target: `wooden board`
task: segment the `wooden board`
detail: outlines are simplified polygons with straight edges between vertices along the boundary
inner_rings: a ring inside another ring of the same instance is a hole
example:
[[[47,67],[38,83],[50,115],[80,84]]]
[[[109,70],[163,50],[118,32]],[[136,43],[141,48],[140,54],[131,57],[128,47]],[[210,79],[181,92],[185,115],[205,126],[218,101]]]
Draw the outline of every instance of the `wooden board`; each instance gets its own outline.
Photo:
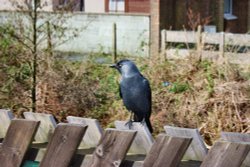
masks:
[[[238,142],[242,143],[246,142],[250,143],[250,134],[242,133],[226,132],[221,132],[221,140],[225,141],[234,142]],[[246,167],[250,167],[250,151],[247,156],[243,162],[243,166]]]
[[[168,126],[164,126],[165,132],[166,130],[167,135],[175,137],[180,137],[191,138],[193,139],[183,158],[185,160],[189,160],[202,161],[206,155],[207,153],[207,149],[201,136],[198,130],[198,129],[183,128]]]
[[[11,110],[7,109],[0,109],[0,138],[4,138],[6,134],[6,133],[11,121],[14,117],[13,112],[12,114]]]
[[[85,132],[86,132],[87,126],[85,126],[77,124],[72,124],[60,123],[56,128],[54,133],[49,143],[45,154],[44,157],[41,162],[40,167],[68,167],[72,158],[76,151],[76,150],[80,143],[83,137]]]
[[[248,144],[239,143],[223,142],[216,142],[211,149],[208,154],[205,158],[201,165],[201,167],[240,167],[245,158],[250,150],[250,145]]]
[[[132,125],[131,130],[136,131],[137,131],[136,137],[135,138],[128,152],[130,154],[144,154],[144,155],[148,153],[150,149],[153,144],[154,140],[146,125],[147,124],[143,125],[139,122],[133,122],[133,127]],[[121,130],[129,130],[129,128],[126,124],[125,126],[126,122],[127,121],[116,121],[114,122],[116,129]]]
[[[150,151],[147,155],[144,161],[143,166],[144,167],[175,167],[179,166],[180,163],[183,156],[192,140],[192,138],[173,137],[161,134],[157,138],[154,143]]]
[[[122,161],[125,157],[128,150],[136,134],[136,131],[132,131],[111,129],[106,129],[94,153],[89,165],[87,166],[96,167],[112,167],[112,166],[116,167],[120,166],[120,165]]]
[[[95,119],[85,118],[70,116],[69,117],[68,115],[67,120],[69,123],[74,123],[78,124],[87,125],[88,127],[86,132],[83,138],[79,147],[79,148],[83,149],[94,148],[96,147],[98,143],[101,138],[103,131],[101,127],[99,122]]]
[[[23,160],[25,154],[29,146],[29,145],[32,141],[36,131],[39,125],[39,121],[33,121],[21,119],[13,119],[9,127],[6,135],[3,141],[2,145],[0,149],[0,166],[7,167],[19,167],[21,164]]]
[[[39,113],[27,112],[22,113],[24,114],[25,119],[32,120],[40,121],[40,125],[35,137],[35,142],[38,143],[47,143],[54,131],[56,126],[56,122],[53,116],[54,115],[49,114]]]

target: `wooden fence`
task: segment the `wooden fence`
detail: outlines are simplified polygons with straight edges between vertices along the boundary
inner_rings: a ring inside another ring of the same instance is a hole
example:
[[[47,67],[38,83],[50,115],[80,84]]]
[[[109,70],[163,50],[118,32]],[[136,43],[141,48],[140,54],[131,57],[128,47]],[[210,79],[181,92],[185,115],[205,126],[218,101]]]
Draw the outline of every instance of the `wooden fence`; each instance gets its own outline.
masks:
[[[3,140],[0,144],[0,166],[7,167],[28,167],[32,166],[51,167],[119,167],[180,167],[196,167],[200,166],[205,167],[250,167],[250,134],[246,134],[222,132],[221,137],[208,151],[198,129],[194,129],[165,126],[165,133],[160,134],[155,139],[150,133],[146,126],[139,123],[133,123],[132,129],[128,129],[124,121],[115,121],[115,128],[102,129],[98,121],[94,119],[69,116],[67,117],[68,123],[62,123],[56,124],[53,115],[49,114],[26,112],[24,114],[25,119],[21,119],[13,118],[11,110],[0,110],[0,118],[4,119],[10,124],[0,124],[0,129],[2,130]]]
[[[202,32],[200,26],[197,32],[193,31],[177,31],[161,30],[161,54],[167,58],[165,59],[173,59],[184,58],[190,55],[194,54],[198,55],[202,59],[206,59],[217,60],[221,58],[226,59],[233,63],[241,63],[250,64],[250,34],[241,34],[223,33],[225,32],[217,33],[210,33]],[[176,49],[180,43],[184,44],[185,48]],[[194,45],[194,47],[190,48],[190,44]],[[170,48],[173,43],[175,47]]]

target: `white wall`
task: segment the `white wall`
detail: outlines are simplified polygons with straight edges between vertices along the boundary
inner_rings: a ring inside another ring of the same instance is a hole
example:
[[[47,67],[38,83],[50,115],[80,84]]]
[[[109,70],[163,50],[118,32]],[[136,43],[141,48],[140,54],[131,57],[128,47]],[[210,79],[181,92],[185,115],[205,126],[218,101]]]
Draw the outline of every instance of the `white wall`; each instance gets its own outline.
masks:
[[[85,12],[96,13],[104,13],[105,11],[105,0],[85,0]]]
[[[149,56],[149,27],[150,19],[149,15],[115,14],[105,14],[83,13],[79,12],[63,14],[63,15],[45,12],[39,14],[44,14],[44,16],[38,18],[43,18],[37,24],[43,24],[46,20],[54,18],[52,24],[56,24],[55,21],[59,22],[58,18],[62,18],[60,27],[61,26],[66,28],[63,39],[57,39],[52,31],[52,42],[60,42],[70,38],[66,43],[56,47],[55,50],[65,52],[88,53],[112,53],[113,29],[113,24],[116,23],[117,27],[117,50],[119,54],[134,56]],[[12,18],[18,18],[23,20],[23,24],[28,25],[29,19],[20,13],[14,12],[0,12],[0,25],[6,23]],[[79,31],[76,36],[72,36],[72,29],[76,27]],[[16,21],[13,21],[13,24],[16,24]],[[27,26],[25,30],[29,31]]]

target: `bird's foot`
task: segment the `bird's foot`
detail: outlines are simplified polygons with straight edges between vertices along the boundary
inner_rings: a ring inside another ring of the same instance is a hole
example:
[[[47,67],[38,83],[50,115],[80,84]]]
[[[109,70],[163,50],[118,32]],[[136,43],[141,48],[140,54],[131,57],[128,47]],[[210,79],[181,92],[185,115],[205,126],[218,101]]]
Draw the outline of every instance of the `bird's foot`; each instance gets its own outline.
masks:
[[[143,119],[140,123],[143,127],[144,126],[146,122],[144,118]]]
[[[131,129],[133,125],[133,122],[134,121],[130,120],[124,124],[126,125],[124,126],[128,126],[129,129]]]

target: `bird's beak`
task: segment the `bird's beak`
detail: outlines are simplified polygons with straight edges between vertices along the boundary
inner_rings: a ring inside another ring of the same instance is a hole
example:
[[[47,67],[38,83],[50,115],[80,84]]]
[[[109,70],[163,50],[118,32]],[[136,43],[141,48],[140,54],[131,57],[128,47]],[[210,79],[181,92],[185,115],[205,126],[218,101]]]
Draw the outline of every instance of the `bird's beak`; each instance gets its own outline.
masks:
[[[117,65],[115,64],[113,64],[108,67],[113,68],[117,69]]]

